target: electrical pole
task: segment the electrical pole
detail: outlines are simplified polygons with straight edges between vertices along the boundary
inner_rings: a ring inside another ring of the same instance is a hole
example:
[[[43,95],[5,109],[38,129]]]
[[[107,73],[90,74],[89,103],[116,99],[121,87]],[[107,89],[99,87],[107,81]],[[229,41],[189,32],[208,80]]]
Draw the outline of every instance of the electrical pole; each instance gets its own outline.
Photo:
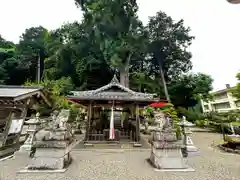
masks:
[[[38,58],[37,69],[37,83],[39,84],[41,80],[41,76],[40,71],[41,70],[40,63],[40,54],[38,54]]]

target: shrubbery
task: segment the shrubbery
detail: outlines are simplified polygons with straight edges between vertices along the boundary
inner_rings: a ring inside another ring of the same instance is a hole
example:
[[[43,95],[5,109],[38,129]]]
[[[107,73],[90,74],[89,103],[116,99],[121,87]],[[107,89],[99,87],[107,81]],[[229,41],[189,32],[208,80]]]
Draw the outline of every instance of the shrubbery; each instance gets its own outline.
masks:
[[[187,120],[193,123],[195,123],[196,120],[201,120],[205,119],[203,114],[202,114],[198,112],[190,111],[184,108],[179,107],[178,109],[177,107],[177,112],[180,117],[185,116]]]
[[[37,106],[35,108],[36,111],[40,112],[41,115],[50,115],[51,112],[56,109],[58,110],[63,109],[70,109],[70,120],[73,121],[76,117],[80,107],[81,109],[81,105],[73,104],[66,99],[65,96],[66,95],[72,90],[73,90],[74,86],[71,81],[71,78],[65,77],[58,80],[45,80],[39,83],[40,84],[33,82],[27,82],[26,81],[25,86],[39,86],[43,87],[43,89],[44,93],[51,102],[52,103],[52,107],[50,108],[43,105]]]

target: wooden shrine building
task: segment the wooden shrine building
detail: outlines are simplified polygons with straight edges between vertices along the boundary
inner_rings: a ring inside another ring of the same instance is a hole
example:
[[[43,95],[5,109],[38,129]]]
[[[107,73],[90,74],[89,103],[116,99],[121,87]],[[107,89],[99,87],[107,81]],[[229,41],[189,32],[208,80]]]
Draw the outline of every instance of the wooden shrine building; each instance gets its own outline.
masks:
[[[6,155],[14,153],[18,149],[20,145],[19,140],[20,142],[21,133],[25,120],[29,116],[29,112],[33,107],[33,105],[45,103],[50,106],[51,105],[47,99],[42,91],[42,87],[36,87],[14,86],[0,86],[0,157],[6,156]]]
[[[154,98],[155,94],[150,94],[137,92],[125,87],[119,83],[119,82],[115,75],[110,83],[102,87],[95,90],[85,91],[73,91],[71,96],[68,97],[69,100],[83,105],[88,108],[88,114],[85,141],[87,142],[96,143],[105,141],[109,142],[110,130],[110,124],[111,114],[114,114],[113,118],[114,124],[114,141],[127,141],[132,142],[138,144],[140,143],[140,129],[139,108],[146,106],[154,102],[159,101],[159,99]]]

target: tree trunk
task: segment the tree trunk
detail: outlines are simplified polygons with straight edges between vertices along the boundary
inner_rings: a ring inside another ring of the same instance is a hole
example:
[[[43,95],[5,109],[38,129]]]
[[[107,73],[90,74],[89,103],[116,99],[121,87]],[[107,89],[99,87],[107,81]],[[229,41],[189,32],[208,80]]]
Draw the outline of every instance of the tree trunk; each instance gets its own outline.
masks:
[[[161,79],[164,89],[165,96],[168,102],[170,103],[171,102],[170,99],[168,92],[168,91],[165,79],[163,70],[161,64],[159,67],[161,78]]]
[[[128,88],[129,88],[129,65],[132,55],[133,54],[130,54],[127,59],[124,65],[119,69],[120,73],[120,84]]]
[[[119,70],[120,74],[120,84],[124,86],[125,86],[125,81],[126,73],[124,68],[120,68]]]
[[[125,68],[121,68],[120,71],[120,84],[126,87],[129,87],[129,70],[128,72]]]

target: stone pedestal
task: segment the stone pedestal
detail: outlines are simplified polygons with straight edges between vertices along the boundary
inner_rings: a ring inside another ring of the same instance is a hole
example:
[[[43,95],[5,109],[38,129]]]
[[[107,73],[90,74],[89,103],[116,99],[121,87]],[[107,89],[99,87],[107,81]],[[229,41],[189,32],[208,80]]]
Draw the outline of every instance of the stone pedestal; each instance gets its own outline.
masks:
[[[158,169],[185,169],[189,167],[185,164],[184,158],[183,160],[181,153],[181,149],[180,148],[174,149],[160,149],[152,148],[152,150],[151,154],[150,159],[154,166]]]
[[[35,148],[36,146],[36,151],[33,158],[29,164],[28,165],[27,169],[30,170],[53,170],[57,171],[62,170],[71,162],[70,152],[71,148],[72,150],[73,138],[70,131],[67,127],[67,122],[70,114],[70,110],[62,110],[57,117],[57,112],[54,112],[54,117],[50,127],[42,130],[37,133],[35,137],[36,137]]]
[[[42,140],[40,141],[36,141],[36,151],[34,156],[27,168],[31,170],[59,170],[63,169],[69,164],[71,160],[70,153],[72,140],[68,131],[59,129],[57,130],[52,130],[50,131],[50,135],[46,137]]]
[[[173,128],[173,123],[170,117],[165,118],[167,117],[162,113],[156,113],[155,118],[157,123],[158,122],[159,123],[158,128],[154,131],[153,135],[152,148],[150,158],[150,160],[152,164],[157,170],[168,171],[194,171],[193,169],[189,168],[190,167],[186,164],[182,154],[182,143],[177,140],[176,132]]]
[[[155,168],[164,170],[165,169],[171,170],[169,169],[175,170],[188,169],[188,167],[185,162],[182,156],[181,147],[181,142],[178,142],[176,137],[176,133],[173,131],[163,131],[161,132],[155,131],[153,135],[153,140],[151,153],[150,160],[155,167]]]

